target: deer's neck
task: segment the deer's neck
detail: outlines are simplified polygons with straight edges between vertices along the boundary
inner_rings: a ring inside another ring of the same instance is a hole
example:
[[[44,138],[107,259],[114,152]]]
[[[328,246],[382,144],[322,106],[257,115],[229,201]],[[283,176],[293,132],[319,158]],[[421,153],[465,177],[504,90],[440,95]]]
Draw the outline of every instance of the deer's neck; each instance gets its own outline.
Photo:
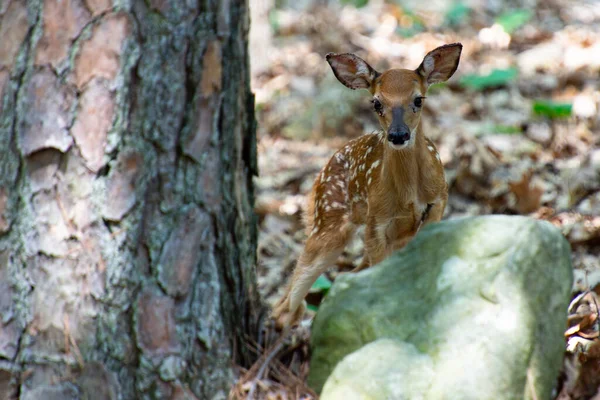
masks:
[[[424,153],[423,148],[427,146],[420,124],[417,129],[414,146],[410,148],[399,150],[392,149],[385,140],[383,144],[384,147],[383,154],[382,184],[388,185],[388,190],[392,190],[398,193],[406,194],[406,196],[411,197],[416,195],[417,184],[419,181],[420,171],[423,166],[424,158]]]

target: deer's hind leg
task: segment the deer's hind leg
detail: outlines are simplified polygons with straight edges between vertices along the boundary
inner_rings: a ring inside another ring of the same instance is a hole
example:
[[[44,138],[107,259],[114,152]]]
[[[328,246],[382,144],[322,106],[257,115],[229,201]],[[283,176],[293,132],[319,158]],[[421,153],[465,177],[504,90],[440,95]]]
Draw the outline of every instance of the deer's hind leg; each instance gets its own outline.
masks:
[[[302,317],[305,309],[304,298],[315,281],[328,267],[332,265],[343,251],[354,231],[354,225],[343,217],[343,213],[339,212],[334,218],[328,218],[329,224],[320,229],[313,230],[307,240],[303,251],[298,260],[291,279],[287,287],[285,294],[274,307],[273,316],[279,329],[297,324]]]

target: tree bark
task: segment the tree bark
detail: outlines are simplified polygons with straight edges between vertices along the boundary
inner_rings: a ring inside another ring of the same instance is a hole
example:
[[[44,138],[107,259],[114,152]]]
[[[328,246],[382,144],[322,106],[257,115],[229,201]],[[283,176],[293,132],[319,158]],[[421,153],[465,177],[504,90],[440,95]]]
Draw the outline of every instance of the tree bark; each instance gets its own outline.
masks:
[[[233,365],[251,360],[242,340],[255,335],[260,308],[255,280],[256,221],[253,209],[252,177],[256,172],[255,125],[247,54],[248,10],[245,0],[6,0],[0,6],[0,207],[0,398],[47,399],[224,399],[233,380]]]

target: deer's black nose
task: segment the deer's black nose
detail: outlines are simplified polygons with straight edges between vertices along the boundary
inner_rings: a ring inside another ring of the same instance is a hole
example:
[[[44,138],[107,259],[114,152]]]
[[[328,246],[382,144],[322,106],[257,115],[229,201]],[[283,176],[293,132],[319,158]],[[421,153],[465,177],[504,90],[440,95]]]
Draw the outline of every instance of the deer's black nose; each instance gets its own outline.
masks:
[[[410,139],[410,130],[403,120],[404,110],[402,107],[393,107],[392,110],[392,122],[388,130],[388,140],[395,145],[402,145]]]
[[[395,145],[402,145],[410,139],[410,131],[407,125],[398,129],[390,129],[388,132],[388,141],[389,141]]]

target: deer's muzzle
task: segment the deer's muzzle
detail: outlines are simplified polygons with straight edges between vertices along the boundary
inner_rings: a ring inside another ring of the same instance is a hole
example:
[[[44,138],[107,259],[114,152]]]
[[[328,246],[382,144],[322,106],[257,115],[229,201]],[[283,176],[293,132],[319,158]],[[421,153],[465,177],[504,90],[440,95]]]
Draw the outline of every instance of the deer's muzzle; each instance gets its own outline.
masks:
[[[404,109],[401,107],[392,108],[392,122],[388,130],[388,141],[395,145],[402,145],[409,141],[411,133],[409,127],[405,123],[403,118],[404,114]]]

